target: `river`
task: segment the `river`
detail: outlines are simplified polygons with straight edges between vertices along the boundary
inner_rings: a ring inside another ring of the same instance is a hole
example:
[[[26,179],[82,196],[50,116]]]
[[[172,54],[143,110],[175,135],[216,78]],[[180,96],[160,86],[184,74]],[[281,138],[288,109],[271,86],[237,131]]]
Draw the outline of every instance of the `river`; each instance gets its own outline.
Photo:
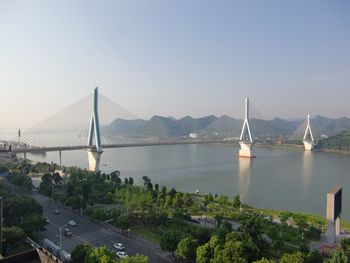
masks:
[[[151,178],[153,184],[157,183],[161,186],[172,187],[180,191],[193,192],[197,189],[202,193],[208,193],[224,195],[231,197],[238,194],[242,194],[243,202],[256,207],[308,212],[326,215],[326,194],[334,185],[341,185],[343,189],[343,202],[342,217],[350,221],[350,203],[346,201],[350,199],[350,156],[332,153],[314,152],[305,152],[300,150],[282,149],[258,147],[254,149],[257,158],[253,159],[237,158],[238,146],[226,145],[211,145],[184,145],[162,146],[109,149],[105,150],[101,158],[101,169],[104,173],[119,170],[122,178],[127,177],[133,177],[136,184],[142,184],[142,177],[146,175]],[[85,151],[67,151],[62,153],[62,164],[70,166],[87,167],[87,155]],[[36,155],[28,154],[27,158],[39,161],[58,162],[58,153],[51,152],[46,155]]]

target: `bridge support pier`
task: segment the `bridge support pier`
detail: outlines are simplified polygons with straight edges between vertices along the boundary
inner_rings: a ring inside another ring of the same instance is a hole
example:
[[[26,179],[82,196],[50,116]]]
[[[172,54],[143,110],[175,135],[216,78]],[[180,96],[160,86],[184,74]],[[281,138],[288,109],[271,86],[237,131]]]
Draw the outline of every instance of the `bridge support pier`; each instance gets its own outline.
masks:
[[[59,162],[60,168],[62,165],[62,152],[63,151],[59,150]]]
[[[88,170],[90,171],[94,171],[94,172],[99,170],[100,162],[100,158],[102,154],[102,151],[100,151],[93,149],[89,149],[87,150],[88,158]]]
[[[239,157],[251,158],[255,158],[257,156],[254,156],[252,149],[253,143],[241,141],[238,143],[240,144]]]
[[[315,145],[313,135],[311,130],[310,121],[310,115],[308,115],[307,118],[307,126],[304,135],[303,140],[305,151],[312,151]]]
[[[254,158],[257,156],[254,156],[252,151],[252,147],[254,143],[249,123],[249,100],[247,97],[245,100],[245,118],[244,120],[239,143],[240,144],[239,157],[250,158]]]
[[[305,151],[312,151],[314,146],[313,142],[307,141],[308,140],[303,140]]]
[[[88,170],[91,171],[95,171],[95,172],[99,170],[100,158],[103,151],[102,146],[100,132],[99,118],[98,111],[98,88],[96,87],[93,92],[92,103],[92,110],[89,129],[88,141],[87,145],[88,147],[87,151],[88,155],[88,159],[89,165]],[[94,138],[95,140],[95,147],[93,144]]]

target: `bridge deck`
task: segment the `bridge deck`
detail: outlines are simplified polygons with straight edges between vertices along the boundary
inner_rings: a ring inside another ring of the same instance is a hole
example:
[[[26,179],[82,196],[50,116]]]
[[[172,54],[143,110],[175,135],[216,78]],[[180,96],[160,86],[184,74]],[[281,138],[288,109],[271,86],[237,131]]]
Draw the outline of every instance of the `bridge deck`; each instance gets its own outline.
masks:
[[[220,140],[222,141],[177,141],[155,142],[136,143],[122,144],[108,144],[102,145],[102,149],[114,148],[137,147],[151,146],[168,145],[173,145],[196,144],[219,144],[217,143],[224,144],[222,143],[228,144],[232,144],[238,142],[238,140],[232,141],[224,141]],[[23,148],[13,149],[12,152],[17,153],[25,153],[59,151],[82,150],[90,149],[94,149],[95,148],[90,146],[84,145],[80,145],[82,146],[73,146],[51,147],[45,147],[27,148]]]
[[[118,144],[106,144],[102,145],[102,149],[115,148],[138,147],[150,146],[173,145],[199,144],[235,144],[239,142],[238,138],[237,140],[228,140],[198,141],[192,140],[194,141],[173,141],[151,142],[128,143]],[[94,149],[95,147],[84,145],[74,146],[50,147],[21,148],[13,149],[12,150],[13,153],[37,153],[41,152],[60,151],[81,150]],[[277,140],[266,139],[268,140],[262,139],[258,139],[253,143],[272,143]],[[283,140],[284,143],[295,143],[295,140]]]

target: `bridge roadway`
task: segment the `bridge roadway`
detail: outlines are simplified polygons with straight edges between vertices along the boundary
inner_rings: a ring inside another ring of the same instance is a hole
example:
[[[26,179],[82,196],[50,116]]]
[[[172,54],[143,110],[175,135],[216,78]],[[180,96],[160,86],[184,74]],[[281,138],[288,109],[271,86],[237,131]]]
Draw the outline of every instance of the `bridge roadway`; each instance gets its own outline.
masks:
[[[153,142],[132,143],[116,144],[108,144],[102,145],[102,149],[114,148],[137,147],[152,146],[169,145],[173,145],[196,144],[224,144],[222,143],[229,144],[236,143],[240,140],[219,140],[217,141],[175,141]],[[82,145],[78,146],[46,147],[35,147],[12,149],[12,153],[33,153],[42,152],[59,151],[82,150],[90,149],[94,149],[94,147],[90,147],[86,145]]]
[[[102,145],[102,149],[115,148],[138,147],[152,146],[171,145],[175,145],[198,144],[236,144],[240,140],[236,139],[234,140],[223,140],[201,141],[197,140],[189,141],[171,141],[149,142],[126,143],[120,144],[106,144]],[[34,153],[55,151],[59,151],[82,150],[93,149],[95,148],[85,145],[76,146],[44,147],[15,148],[11,150],[14,153]],[[282,140],[264,139],[256,139],[254,143],[265,143],[269,144]],[[292,143],[294,144],[298,141],[294,140],[283,140],[283,143]]]

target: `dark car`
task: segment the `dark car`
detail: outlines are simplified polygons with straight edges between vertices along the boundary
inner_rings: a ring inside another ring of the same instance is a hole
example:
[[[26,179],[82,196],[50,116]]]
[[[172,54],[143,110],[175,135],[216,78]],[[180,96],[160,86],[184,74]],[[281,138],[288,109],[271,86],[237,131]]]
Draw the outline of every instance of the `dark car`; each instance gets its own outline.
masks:
[[[60,210],[57,208],[53,210],[53,213],[57,215],[60,214]]]

